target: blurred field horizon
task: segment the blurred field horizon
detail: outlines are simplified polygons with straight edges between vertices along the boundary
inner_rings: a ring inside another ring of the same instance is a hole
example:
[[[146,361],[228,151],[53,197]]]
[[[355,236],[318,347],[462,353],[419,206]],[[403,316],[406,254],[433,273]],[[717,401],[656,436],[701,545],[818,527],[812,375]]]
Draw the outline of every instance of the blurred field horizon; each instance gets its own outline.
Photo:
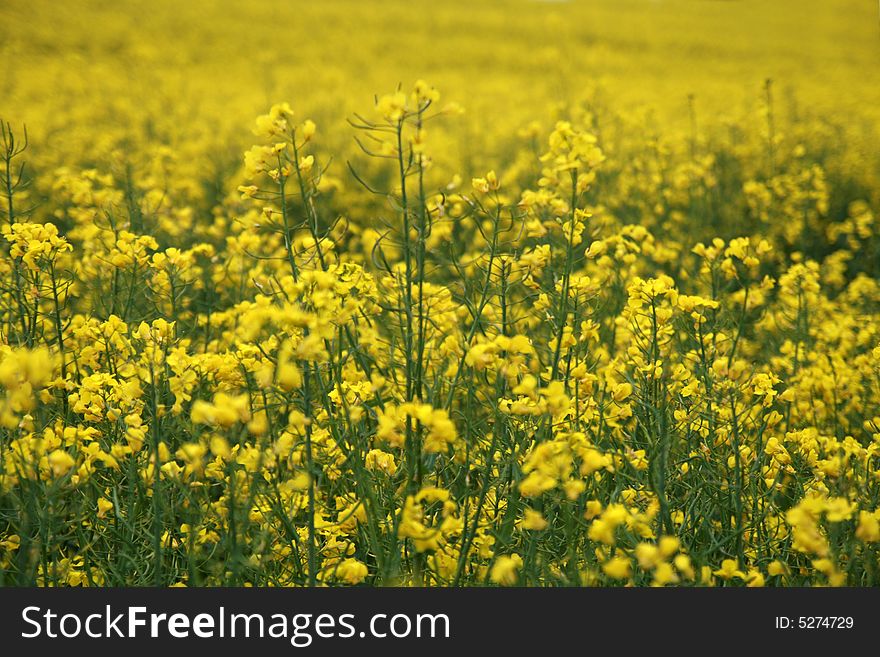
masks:
[[[472,130],[460,138],[479,151],[486,145],[481,128],[503,119],[513,131],[534,120],[546,120],[556,107],[589,99],[618,109],[651,108],[663,121],[685,127],[692,95],[702,124],[715,125],[761,104],[765,79],[774,80],[780,113],[787,115],[833,114],[874,129],[880,112],[880,35],[877,5],[865,0],[581,0],[560,3],[526,0],[425,2],[328,0],[323,2],[154,2],[89,0],[73,3],[9,0],[0,7],[0,117],[29,125],[35,136],[80,130],[93,118],[103,117],[110,132],[138,131],[142,125],[162,123],[163,139],[180,141],[211,126],[218,140],[246,140],[242,127],[265,106],[285,99],[326,126],[331,139],[349,140],[344,120],[383,91],[424,77],[471,113]]]

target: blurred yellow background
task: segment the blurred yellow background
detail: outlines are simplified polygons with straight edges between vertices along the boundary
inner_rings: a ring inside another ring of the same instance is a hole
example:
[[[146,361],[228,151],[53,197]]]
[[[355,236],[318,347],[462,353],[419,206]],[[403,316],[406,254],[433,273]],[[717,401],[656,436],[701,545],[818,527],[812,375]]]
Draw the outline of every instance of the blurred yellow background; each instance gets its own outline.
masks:
[[[0,5],[0,116],[14,122],[26,121],[34,134],[62,134],[98,122],[113,134],[134,124],[136,135],[144,124],[170,143],[204,133],[243,144],[251,117],[281,99],[326,125],[339,125],[351,112],[369,107],[374,95],[423,77],[469,110],[469,139],[480,138],[486,124],[502,120],[514,127],[547,116],[549,106],[590,96],[618,108],[647,103],[674,120],[686,116],[688,94],[695,94],[700,112],[711,117],[758,103],[765,78],[774,79],[782,108],[789,112],[822,111],[873,123],[880,100],[880,46],[877,3],[864,0],[597,0],[567,1],[504,0],[491,2],[448,0],[441,2],[324,0],[320,2],[82,1],[68,3],[7,0]]]

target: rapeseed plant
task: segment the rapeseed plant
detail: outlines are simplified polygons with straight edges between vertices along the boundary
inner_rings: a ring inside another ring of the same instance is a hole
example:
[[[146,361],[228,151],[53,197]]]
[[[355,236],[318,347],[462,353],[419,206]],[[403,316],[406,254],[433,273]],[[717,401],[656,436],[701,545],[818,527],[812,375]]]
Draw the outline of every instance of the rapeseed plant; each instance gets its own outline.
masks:
[[[54,586],[171,585],[667,586],[874,585],[880,583],[880,298],[877,219],[876,134],[846,117],[782,111],[778,82],[755,84],[753,106],[725,123],[710,123],[690,96],[686,125],[588,94],[537,114],[509,104],[465,111],[422,79],[374,98],[351,91],[348,128],[308,117],[309,101],[269,104],[247,130],[239,106],[190,133],[176,133],[175,116],[147,107],[148,120],[121,137],[99,120],[56,151],[16,124],[2,122],[0,190],[0,583]],[[241,153],[211,152],[212,139],[231,134]],[[22,95],[16,113],[39,109]],[[122,86],[115,71],[102,84]],[[119,115],[138,115],[120,100]]]

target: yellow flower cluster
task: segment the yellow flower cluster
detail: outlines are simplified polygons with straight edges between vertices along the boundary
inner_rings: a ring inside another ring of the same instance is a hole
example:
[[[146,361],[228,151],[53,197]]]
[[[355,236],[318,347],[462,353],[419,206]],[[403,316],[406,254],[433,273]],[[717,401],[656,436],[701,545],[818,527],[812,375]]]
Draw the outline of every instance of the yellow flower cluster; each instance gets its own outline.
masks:
[[[880,193],[875,102],[824,114],[814,79],[787,95],[771,83],[742,78],[756,92],[722,118],[683,94],[655,112],[583,84],[578,29],[588,4],[605,16],[606,2],[484,9],[499,34],[511,19],[542,43],[571,44],[572,53],[494,44],[436,44],[474,79],[414,60],[456,97],[474,96],[467,115],[424,79],[373,97],[369,79],[343,83],[343,65],[333,57],[304,77],[284,62],[319,57],[307,32],[294,59],[275,51],[273,30],[229,47],[242,57],[189,80],[180,62],[201,68],[206,36],[194,33],[179,61],[134,34],[125,61],[155,61],[157,76],[180,82],[173,94],[144,93],[140,103],[120,91],[139,85],[105,62],[90,78],[112,103],[59,102],[49,117],[27,71],[47,70],[63,98],[89,98],[62,70],[9,46],[0,79],[21,118],[37,123],[24,152],[16,123],[4,124],[0,180],[0,584],[99,585],[466,585],[727,586],[880,585]],[[557,82],[514,85],[520,74],[488,75],[488,68],[516,64],[556,72],[583,95],[561,94]],[[355,2],[299,7],[297,27],[345,4],[355,16],[373,15]],[[42,22],[19,20],[16,27],[38,44]],[[298,100],[271,104],[251,122],[268,91]],[[102,27],[90,49],[120,50]],[[399,52],[393,38],[352,53]],[[466,64],[467,52],[495,52],[505,56]],[[458,17],[463,3],[430,10]],[[177,3],[175,17],[196,11]]]

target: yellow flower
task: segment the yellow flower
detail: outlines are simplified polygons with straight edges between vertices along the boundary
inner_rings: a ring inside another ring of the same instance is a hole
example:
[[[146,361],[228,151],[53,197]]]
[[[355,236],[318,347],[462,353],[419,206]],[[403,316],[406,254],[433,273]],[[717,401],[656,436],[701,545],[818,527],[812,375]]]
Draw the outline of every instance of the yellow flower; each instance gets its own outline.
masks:
[[[104,497],[98,499],[97,504],[97,518],[104,518],[109,511],[113,510],[114,506],[112,502]]]
[[[769,564],[767,570],[769,575],[774,576],[778,576],[783,575],[787,573],[787,567],[780,560],[775,560]]]
[[[376,107],[377,112],[383,116],[386,120],[392,123],[396,123],[403,118],[407,109],[407,97],[401,90],[394,93],[382,96],[377,102]]]
[[[357,559],[351,558],[342,560],[335,569],[335,574],[338,579],[350,585],[358,584],[364,581],[368,574],[368,569],[366,565]]]
[[[378,449],[373,449],[368,452],[365,459],[365,465],[368,470],[385,472],[385,474],[392,475],[396,472],[397,468],[393,454],[388,453]]]
[[[586,510],[584,516],[585,519],[590,520],[600,515],[603,509],[601,502],[597,500],[588,500],[586,503]]]
[[[826,504],[826,516],[829,522],[842,522],[851,518],[857,507],[844,498],[836,497],[828,500]]]
[[[490,573],[490,580],[494,583],[503,586],[512,586],[518,581],[518,573],[523,565],[522,558],[516,553],[509,555],[503,555],[498,557],[492,567]]]
[[[51,452],[48,457],[48,461],[54,476],[59,477],[63,476],[68,473],[75,464],[75,461],[69,453],[60,449],[58,449]]]
[[[649,543],[639,543],[635,549],[635,554],[640,567],[644,570],[649,570],[654,568],[661,562],[662,556],[656,545]]]
[[[878,512],[871,512],[863,510],[859,512],[859,520],[855,534],[857,538],[867,543],[871,543],[880,541],[880,518],[878,518]]]
[[[762,573],[756,568],[751,568],[745,578],[747,582],[747,587],[761,587],[765,586],[765,579]]]
[[[623,382],[615,385],[612,391],[612,396],[615,402],[622,402],[628,398],[633,392],[633,388],[631,384],[627,382]]]
[[[521,524],[522,530],[539,531],[546,529],[548,525],[547,521],[539,511],[527,507],[524,511],[524,516]]]
[[[605,574],[614,579],[627,579],[631,577],[631,563],[629,559],[624,557],[614,557],[603,564],[602,569]]]
[[[678,572],[691,581],[695,578],[695,572],[692,565],[691,560],[686,554],[679,554],[674,557],[673,562]]]
[[[746,579],[746,575],[739,570],[736,560],[731,559],[723,560],[721,568],[714,571],[714,575],[718,576],[725,580],[730,580],[735,578]]]
[[[673,536],[664,536],[659,539],[658,546],[659,551],[663,558],[668,559],[674,555],[678,550],[680,546],[680,542],[678,538]]]
[[[658,586],[665,586],[671,584],[675,584],[680,581],[671,564],[666,562],[658,563],[654,571],[653,585]]]

